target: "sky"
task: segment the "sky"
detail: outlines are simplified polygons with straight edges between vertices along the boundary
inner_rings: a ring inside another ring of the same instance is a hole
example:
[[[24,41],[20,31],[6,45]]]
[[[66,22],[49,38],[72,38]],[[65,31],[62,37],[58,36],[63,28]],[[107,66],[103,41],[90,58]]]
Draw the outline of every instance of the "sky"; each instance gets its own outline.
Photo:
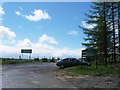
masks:
[[[32,49],[32,58],[39,57],[77,57],[77,58],[81,57],[81,50],[85,49],[85,47],[81,44],[85,41],[82,39],[86,36],[83,34],[83,30],[78,27],[79,26],[87,27],[88,28],[92,28],[92,26],[87,24],[86,24],[85,20],[86,18],[85,13],[89,13],[88,10],[90,10],[90,6],[91,2],[41,2],[3,2],[5,3],[1,3],[0,8],[0,57],[3,58],[18,58],[21,54],[21,49]],[[24,54],[24,58],[28,56],[28,54]]]

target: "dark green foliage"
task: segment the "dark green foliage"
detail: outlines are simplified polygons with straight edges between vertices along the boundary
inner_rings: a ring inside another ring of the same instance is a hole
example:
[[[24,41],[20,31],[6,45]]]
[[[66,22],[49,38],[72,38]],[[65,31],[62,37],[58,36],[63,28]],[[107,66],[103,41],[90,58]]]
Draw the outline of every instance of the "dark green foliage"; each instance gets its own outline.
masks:
[[[119,59],[120,61],[120,1],[118,4],[118,45],[119,43],[118,49]]]
[[[52,59],[49,59],[50,62],[55,62],[55,58],[53,56]]]
[[[34,61],[40,61],[40,59],[38,58],[34,58]]]
[[[41,61],[44,62],[48,62],[48,59],[46,58],[42,58]]]
[[[83,43],[84,47],[85,45],[87,49],[91,49],[97,51],[97,55],[96,56],[97,62],[102,62],[103,64],[107,64],[112,61],[117,62],[116,58],[117,52],[118,54],[118,49],[117,45],[120,44],[120,43],[117,43],[118,40],[120,42],[116,37],[120,37],[116,35],[116,30],[119,30],[118,20],[118,16],[120,16],[118,12],[120,12],[118,8],[119,4],[118,2],[95,2],[91,5],[91,9],[89,13],[90,14],[84,14],[87,16],[86,23],[93,26],[93,28],[81,27],[81,26],[79,27],[83,29],[84,34],[86,34],[86,37],[83,39],[88,42],[87,43]],[[89,58],[93,58],[94,60],[94,58],[89,56]]]

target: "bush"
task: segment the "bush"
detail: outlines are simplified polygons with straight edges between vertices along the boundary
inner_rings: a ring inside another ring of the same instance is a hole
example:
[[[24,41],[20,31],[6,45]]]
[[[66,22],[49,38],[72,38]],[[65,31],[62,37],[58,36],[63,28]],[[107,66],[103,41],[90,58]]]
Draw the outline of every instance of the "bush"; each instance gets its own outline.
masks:
[[[55,62],[55,58],[53,56],[51,60],[50,58],[50,62]]]
[[[35,58],[34,61],[40,61],[39,58]]]
[[[50,62],[55,62],[55,60],[51,59]]]
[[[48,59],[46,58],[42,58],[42,62],[48,62]]]

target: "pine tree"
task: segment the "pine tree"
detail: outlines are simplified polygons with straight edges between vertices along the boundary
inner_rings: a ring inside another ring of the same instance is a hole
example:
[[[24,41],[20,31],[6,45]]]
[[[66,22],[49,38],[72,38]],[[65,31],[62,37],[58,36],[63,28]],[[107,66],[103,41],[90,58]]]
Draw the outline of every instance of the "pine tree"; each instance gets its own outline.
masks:
[[[118,47],[119,57],[119,61],[120,59],[120,2],[118,2],[118,35],[119,41],[118,39],[119,44],[118,42],[119,45]]]
[[[110,16],[112,17],[108,17],[112,20],[110,20],[110,24],[107,25],[112,28],[109,29],[113,32],[111,34],[111,38],[112,44],[111,42],[112,50],[112,56],[113,57],[112,60],[113,58],[112,62],[113,60],[116,64],[117,60],[116,61],[117,57],[116,57],[118,52],[117,47],[118,49],[118,44],[117,46],[118,42],[118,33],[115,31],[118,31],[118,26],[119,28],[118,21],[118,15],[119,17],[118,10],[119,10],[118,7],[118,2],[112,2],[110,3],[110,7],[109,11],[111,11]]]
[[[90,49],[98,51],[97,52],[97,56],[99,56],[98,58],[100,62],[102,62],[106,64],[108,63],[108,58],[110,63],[111,61],[111,60],[115,62],[117,62],[117,56],[116,58],[118,51],[120,56],[120,2],[94,2],[92,6],[91,5],[91,10],[88,10],[91,12],[88,14],[84,14],[86,15],[88,19],[87,18],[86,23],[94,26],[93,28],[89,28],[81,27],[83,29],[84,35],[85,33],[87,37],[83,39],[89,43],[84,43],[82,44],[88,48],[86,49]],[[118,33],[115,32],[118,31]],[[118,47],[119,44],[119,49]]]
[[[95,25],[94,28],[88,29],[89,28],[80,27],[83,29],[84,35],[85,33],[88,37],[83,39],[85,39],[85,40],[89,42],[90,43],[85,44],[87,43],[83,43],[83,46],[84,44],[87,48],[91,48],[96,50],[99,57],[97,58],[100,60],[104,63],[107,64],[108,50],[107,52],[108,46],[108,40],[110,39],[108,39],[110,36],[109,28],[107,24],[108,23],[107,20],[107,15],[109,11],[109,4],[105,2],[100,3],[96,2],[95,3],[94,1],[93,6],[91,6],[92,10],[90,10],[90,13],[92,14],[85,14],[88,18],[86,23],[91,25]]]

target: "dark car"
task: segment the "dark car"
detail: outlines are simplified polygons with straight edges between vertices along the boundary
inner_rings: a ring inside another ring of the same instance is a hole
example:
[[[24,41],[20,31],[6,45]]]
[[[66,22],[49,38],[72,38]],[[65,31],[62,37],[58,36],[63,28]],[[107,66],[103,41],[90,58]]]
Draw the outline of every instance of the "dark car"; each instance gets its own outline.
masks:
[[[81,61],[75,58],[67,58],[57,61],[56,65],[63,69],[63,68],[68,67],[81,65],[85,65],[90,66],[90,64],[89,63],[85,61]]]

